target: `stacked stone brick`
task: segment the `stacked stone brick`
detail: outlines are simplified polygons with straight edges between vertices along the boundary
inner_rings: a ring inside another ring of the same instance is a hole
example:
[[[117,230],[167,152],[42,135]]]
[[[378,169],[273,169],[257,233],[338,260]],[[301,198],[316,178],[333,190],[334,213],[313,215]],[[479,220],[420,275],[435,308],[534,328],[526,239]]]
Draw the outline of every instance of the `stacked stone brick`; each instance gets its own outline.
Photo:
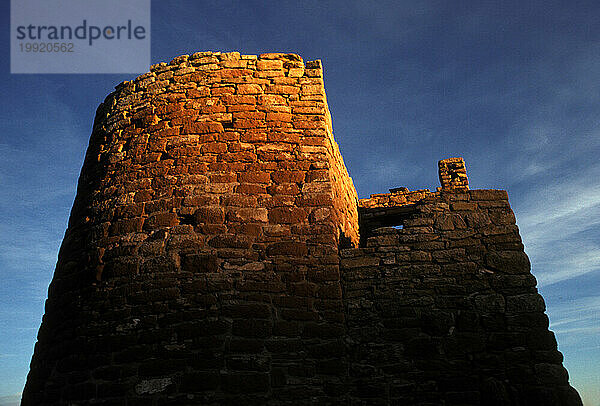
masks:
[[[122,85],[99,107],[68,229],[54,277],[23,403],[27,404],[86,401],[104,399],[146,402],[176,392],[187,402],[245,402],[264,403],[267,397],[284,401],[329,397],[322,382],[341,383],[325,349],[341,341],[344,322],[337,251],[340,238],[358,241],[357,196],[333,137],[319,61],[305,63],[295,54],[248,55],[203,52],[152,66],[150,72]]]
[[[305,63],[295,54],[241,55],[237,53],[201,52],[152,66],[150,72],[118,86],[98,109],[67,231],[61,247],[23,397],[22,405],[204,405],[399,404],[479,404],[493,398],[504,404],[578,404],[578,396],[570,386],[532,278],[504,191],[466,191],[466,173],[456,182],[462,160],[449,162],[450,181],[439,192],[397,190],[359,202],[333,136],[320,61]],[[391,222],[402,222],[403,230],[381,227]]]
[[[553,333],[549,331],[544,301],[535,288],[536,280],[530,272],[530,264],[523,247],[506,192],[498,190],[443,189],[411,204],[395,208],[402,216],[394,219],[402,228],[368,228],[369,223],[390,215],[390,207],[375,208],[361,199],[361,225],[370,231],[364,247],[344,250],[340,252],[349,342],[350,404],[515,405],[581,405],[578,394],[568,383],[568,377]]]
[[[432,194],[428,189],[424,189],[413,191],[411,191],[406,188],[398,188],[394,189],[390,189],[390,193],[384,194],[373,194],[367,199],[359,199],[359,207],[364,208],[372,208],[395,207],[417,202]]]
[[[455,190],[459,191],[469,190],[468,181],[465,164],[461,157],[444,159],[438,162],[438,172],[441,185],[435,193],[427,189],[423,189],[412,191],[404,187],[390,189],[390,193],[384,194],[373,194],[367,199],[359,199],[359,208],[377,208],[396,207],[415,203],[428,197],[439,196],[442,189],[448,191]]]
[[[464,160],[459,157],[455,158],[451,158],[439,161],[438,166],[440,183],[442,189],[469,190],[469,185]]]

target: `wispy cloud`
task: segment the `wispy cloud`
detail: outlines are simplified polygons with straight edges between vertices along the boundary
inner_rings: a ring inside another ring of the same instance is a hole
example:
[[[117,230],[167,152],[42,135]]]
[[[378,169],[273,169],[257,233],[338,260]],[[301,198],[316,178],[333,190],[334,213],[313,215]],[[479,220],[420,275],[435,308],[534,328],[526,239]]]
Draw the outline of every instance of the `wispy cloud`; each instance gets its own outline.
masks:
[[[575,174],[552,177],[546,175],[546,181],[526,193],[525,198],[520,201],[517,218],[527,250],[534,266],[534,272],[542,285],[551,284],[600,270],[600,245],[597,240],[600,233],[600,165],[582,170]]]
[[[550,317],[550,329],[556,333],[561,348],[567,348],[570,354],[577,354],[588,353],[593,350],[600,348],[599,334],[600,330],[600,296],[587,296],[570,299],[564,299],[560,301],[553,301],[549,303],[548,310]]]

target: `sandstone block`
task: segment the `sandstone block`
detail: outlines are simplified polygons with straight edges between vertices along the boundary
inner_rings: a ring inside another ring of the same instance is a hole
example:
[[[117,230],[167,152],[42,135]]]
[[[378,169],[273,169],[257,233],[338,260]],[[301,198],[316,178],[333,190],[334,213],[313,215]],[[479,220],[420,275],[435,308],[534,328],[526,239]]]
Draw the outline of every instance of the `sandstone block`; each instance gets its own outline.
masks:
[[[211,238],[208,243],[211,247],[218,248],[249,248],[251,243],[250,239],[244,236],[229,235],[225,234],[221,234]]]
[[[288,76],[298,78],[303,76],[304,74],[304,69],[303,67],[299,67],[297,68],[290,68],[289,71]]]
[[[268,214],[269,222],[273,224],[294,224],[303,222],[308,220],[308,214],[305,209],[293,207],[275,207],[277,208],[270,209]]]
[[[210,182],[213,183],[233,183],[237,182],[237,176],[239,176],[235,173],[215,173],[217,174],[213,174],[209,175]]]
[[[270,183],[271,179],[270,174],[266,172],[258,171],[253,171],[251,172],[245,172],[239,173],[238,177],[240,182],[257,183]]]
[[[238,105],[240,104],[244,105],[245,104],[252,105],[256,104],[257,100],[256,96],[248,94],[240,94],[236,95],[225,95],[221,97],[222,102],[227,105],[228,108],[232,106]]]
[[[222,153],[227,151],[227,144],[222,142],[212,142],[202,145],[201,150],[204,153]]]
[[[183,257],[182,262],[182,270],[186,272],[198,273],[205,273],[216,272],[218,268],[218,264],[216,256],[205,254],[188,254]]]
[[[279,70],[283,68],[283,61],[281,60],[270,60],[260,59],[256,62],[256,66],[258,70]]]
[[[299,93],[300,92],[300,88],[296,86],[284,85],[272,85],[267,87],[266,93],[276,94],[287,95],[295,95]]]
[[[269,121],[287,122],[291,122],[292,120],[292,115],[288,113],[267,113],[266,116],[266,120]]]
[[[192,122],[182,128],[181,134],[199,134],[216,133],[220,133],[224,132],[222,124],[218,122]]]
[[[134,218],[130,219],[123,219],[111,224],[109,231],[110,235],[119,235],[142,231],[142,226],[144,222],[144,218]]]
[[[266,186],[258,184],[242,183],[235,187],[235,193],[239,194],[254,195],[267,194],[267,190]]]
[[[465,221],[470,228],[478,228],[483,227],[491,223],[489,216],[485,213],[466,213],[464,216]]]
[[[271,106],[285,105],[287,104],[286,99],[282,96],[270,94],[263,94],[258,97],[258,103],[262,105]]]
[[[162,227],[170,227],[178,224],[179,222],[177,214],[172,212],[168,213],[157,213],[152,215],[148,217],[144,223],[144,229],[151,230]]]
[[[341,266],[344,268],[354,268],[367,267],[378,266],[380,262],[380,258],[376,257],[362,256],[361,257],[351,258],[343,258],[341,261]]]
[[[505,300],[503,295],[497,294],[483,294],[475,296],[474,301],[475,307],[480,311],[486,313],[495,313],[499,312],[501,313],[505,311],[506,305]]]
[[[495,270],[510,274],[527,274],[530,270],[530,264],[529,259],[526,254],[521,251],[491,251],[485,256],[486,265]]]
[[[276,183],[299,183],[304,181],[305,176],[305,172],[301,171],[294,171],[282,170],[280,171],[276,171],[271,174],[271,179]]]
[[[228,211],[227,215],[227,219],[231,221],[248,222],[260,222],[264,223],[268,222],[268,212],[266,208],[236,208]]]
[[[506,309],[508,313],[536,312],[545,312],[545,304],[543,299],[540,294],[535,293],[526,294],[513,296],[508,296],[506,299]]]
[[[262,94],[263,92],[261,85],[249,83],[251,84],[239,84],[237,87],[237,94],[243,95],[250,94]]]
[[[223,208],[219,207],[211,206],[198,208],[194,213],[194,219],[196,223],[215,224],[222,224],[224,221],[224,212]]]
[[[291,242],[281,242],[270,244],[267,248],[267,254],[270,256],[280,255],[296,257],[302,257],[308,255],[308,249],[307,245],[303,243],[295,242],[289,241]]]

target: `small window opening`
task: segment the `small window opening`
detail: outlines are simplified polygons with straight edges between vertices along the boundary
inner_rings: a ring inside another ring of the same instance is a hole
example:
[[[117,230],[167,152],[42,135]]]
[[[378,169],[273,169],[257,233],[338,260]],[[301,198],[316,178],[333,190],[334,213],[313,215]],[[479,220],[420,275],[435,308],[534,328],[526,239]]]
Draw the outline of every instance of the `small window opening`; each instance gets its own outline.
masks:
[[[361,208],[359,211],[359,222],[360,246],[366,246],[367,239],[372,236],[375,229],[386,227],[398,230],[403,230],[405,221],[413,217],[415,213],[415,204],[409,204],[409,205],[389,207]]]

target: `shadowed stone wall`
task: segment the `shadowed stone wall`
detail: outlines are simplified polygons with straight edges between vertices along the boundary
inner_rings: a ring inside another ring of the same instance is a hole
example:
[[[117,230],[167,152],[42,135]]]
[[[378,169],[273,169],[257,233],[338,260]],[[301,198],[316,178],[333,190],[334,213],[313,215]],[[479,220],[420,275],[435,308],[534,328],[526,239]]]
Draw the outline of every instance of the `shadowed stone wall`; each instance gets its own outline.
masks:
[[[23,396],[23,405],[130,405],[203,404],[207,405],[392,404],[477,404],[493,399],[503,405],[578,404],[578,395],[570,387],[545,316],[543,302],[536,289],[504,191],[469,191],[462,159],[443,160],[439,167],[443,188],[436,192],[400,189],[359,202],[333,136],[320,61],[305,63],[295,54],[248,55],[202,52],[152,66],[150,72],[120,86],[99,106],[69,222],[58,259]]]
[[[568,377],[553,333],[549,331],[544,301],[538,292],[506,192],[499,190],[469,190],[462,159],[453,158],[439,162],[442,186],[437,192],[397,190],[360,201],[361,233],[365,247],[341,250],[341,260],[349,346],[349,383],[351,404],[520,405],[581,405],[578,393],[568,384]],[[444,183],[444,179],[458,179],[462,181]],[[453,169],[464,175],[459,178],[453,174]]]

